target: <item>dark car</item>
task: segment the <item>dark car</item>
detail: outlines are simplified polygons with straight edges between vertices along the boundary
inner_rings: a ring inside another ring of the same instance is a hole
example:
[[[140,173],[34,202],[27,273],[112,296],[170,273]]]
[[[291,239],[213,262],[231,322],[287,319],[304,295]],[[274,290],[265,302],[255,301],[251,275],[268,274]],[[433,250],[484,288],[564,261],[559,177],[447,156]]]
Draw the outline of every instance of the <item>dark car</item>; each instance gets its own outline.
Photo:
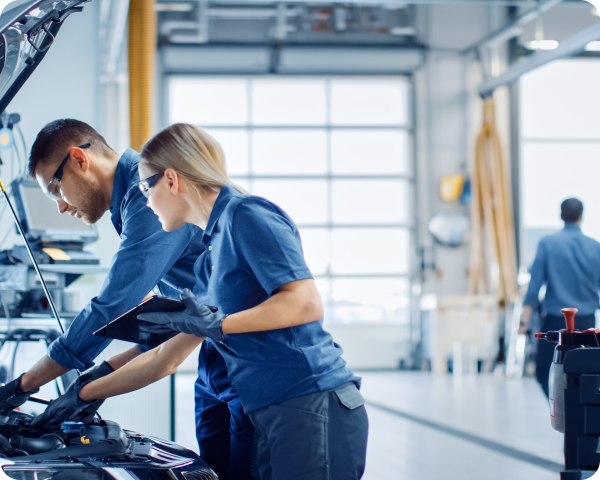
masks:
[[[48,430],[30,427],[31,416],[16,410],[4,415],[0,414],[0,480],[6,478],[24,480],[72,480],[129,479],[152,480],[196,479],[214,480],[219,478],[199,456],[190,450],[171,442],[124,430],[115,422],[96,417],[91,424],[67,422],[57,430]],[[9,4],[0,16],[0,112],[4,112],[9,103],[42,60],[55,40],[65,19],[74,13],[81,12],[86,1],[76,0],[21,0]]]

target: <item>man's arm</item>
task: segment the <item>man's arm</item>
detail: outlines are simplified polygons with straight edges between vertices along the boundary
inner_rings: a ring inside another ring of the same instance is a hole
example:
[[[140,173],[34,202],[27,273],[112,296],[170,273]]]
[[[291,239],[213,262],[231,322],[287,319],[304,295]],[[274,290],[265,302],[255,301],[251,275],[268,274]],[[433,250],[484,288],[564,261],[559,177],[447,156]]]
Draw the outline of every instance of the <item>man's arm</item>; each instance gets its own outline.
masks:
[[[547,280],[546,275],[546,248],[545,243],[542,238],[539,244],[535,259],[530,272],[531,276],[528,288],[528,290],[523,302],[523,309],[520,321],[519,333],[523,334],[526,333],[529,327],[529,321],[534,308],[539,302],[538,297],[540,289]]]
[[[180,258],[184,251],[188,248],[195,233],[191,226],[186,226],[174,232],[164,232],[157,218],[146,205],[146,199],[136,188],[123,213],[123,227],[121,235],[122,240],[119,249],[113,258],[111,268],[98,297],[94,298],[74,320],[67,332],[50,345],[48,355],[44,357],[28,372],[22,378],[24,391],[32,391],[72,369],[86,370],[93,365],[93,360],[111,343],[110,339],[93,336],[93,332],[100,328],[141,302],[147,294],[167,273]]]
[[[45,354],[29,371],[25,373],[21,379],[21,389],[25,392],[30,392],[35,390],[41,386],[57,378],[70,370],[62,366],[46,355]],[[126,351],[113,357],[107,362],[115,371],[142,353],[138,347],[134,347]]]
[[[177,368],[204,339],[193,335],[179,334],[158,347],[142,354],[114,372],[83,387],[79,393],[79,397],[85,401],[90,401],[112,397],[140,389],[157,381],[168,375],[175,373]]]

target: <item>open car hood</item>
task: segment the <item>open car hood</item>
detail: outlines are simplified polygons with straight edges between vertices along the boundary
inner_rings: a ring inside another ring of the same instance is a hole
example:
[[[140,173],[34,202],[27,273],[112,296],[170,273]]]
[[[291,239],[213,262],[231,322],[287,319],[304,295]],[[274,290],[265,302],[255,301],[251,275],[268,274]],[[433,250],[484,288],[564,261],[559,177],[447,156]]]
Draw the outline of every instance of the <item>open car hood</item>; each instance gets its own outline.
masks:
[[[71,13],[83,11],[83,5],[90,0],[18,0],[7,5],[0,15],[0,113],[4,111],[19,90],[42,60],[51,46],[64,21]]]

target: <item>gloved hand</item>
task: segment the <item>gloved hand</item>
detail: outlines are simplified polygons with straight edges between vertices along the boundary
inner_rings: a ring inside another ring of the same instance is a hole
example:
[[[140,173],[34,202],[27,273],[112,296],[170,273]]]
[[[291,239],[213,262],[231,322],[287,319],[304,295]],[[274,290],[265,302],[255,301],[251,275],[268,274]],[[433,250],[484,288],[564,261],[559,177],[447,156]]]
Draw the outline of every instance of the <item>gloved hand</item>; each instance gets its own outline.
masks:
[[[110,374],[116,371],[105,361],[101,363],[101,364],[89,369],[75,379],[68,388],[67,391],[71,389],[77,389],[78,391],[86,384]],[[92,422],[97,411],[103,403],[104,399],[93,402],[72,418],[69,420],[83,422],[84,424],[88,424]]]
[[[208,337],[212,340],[226,346],[225,338],[221,327],[223,321],[228,315],[215,313],[208,306],[198,303],[191,291],[188,288],[181,292],[181,299],[187,308],[181,312],[161,312],[143,313],[136,317],[146,323],[140,324],[140,330],[145,332],[154,333],[162,333],[173,330],[184,333],[191,334],[201,337]]]
[[[24,404],[29,398],[32,395],[39,392],[39,388],[30,392],[23,392],[20,387],[21,378],[24,374],[10,382],[0,387],[0,413],[6,415],[15,408]]]
[[[52,400],[44,412],[33,419],[30,425],[37,428],[43,427],[51,430],[57,428],[65,421],[78,421],[83,411],[87,409],[93,410],[92,417],[95,412],[94,407],[97,402],[100,402],[98,407],[103,403],[99,400],[91,402],[84,401],[79,396],[80,389],[93,380],[89,380],[82,384],[75,385],[77,381],[74,381],[64,393],[56,399]]]

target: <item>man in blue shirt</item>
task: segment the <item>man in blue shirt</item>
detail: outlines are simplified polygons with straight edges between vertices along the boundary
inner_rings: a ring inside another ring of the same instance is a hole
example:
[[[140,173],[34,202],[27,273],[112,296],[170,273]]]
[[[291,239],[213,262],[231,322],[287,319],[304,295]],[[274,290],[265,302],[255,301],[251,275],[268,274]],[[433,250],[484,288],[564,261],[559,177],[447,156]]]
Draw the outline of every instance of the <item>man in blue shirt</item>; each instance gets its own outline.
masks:
[[[533,309],[538,307],[538,299],[540,288],[545,285],[546,291],[542,306],[543,332],[565,329],[565,320],[560,310],[564,308],[577,308],[579,311],[575,318],[575,329],[584,330],[595,326],[595,312],[599,307],[600,271],[600,243],[593,239],[582,234],[580,227],[584,205],[578,199],[570,198],[561,203],[561,218],[565,223],[564,229],[556,233],[542,238],[539,243],[535,259],[531,269],[531,278],[527,294],[525,298],[519,333],[526,333]],[[547,398],[549,394],[548,385],[550,367],[553,360],[554,345],[548,342],[538,342],[538,350],[536,362],[536,376]]]
[[[21,404],[40,387],[72,369],[85,370],[93,366],[93,361],[112,340],[93,336],[93,332],[140,303],[157,284],[162,295],[179,296],[180,289],[193,288],[195,283],[193,264],[205,248],[201,241],[202,230],[189,224],[173,232],[164,232],[156,216],[146,205],[147,200],[139,189],[138,165],[141,154],[129,149],[120,158],[107,144],[103,137],[90,126],[77,120],[67,119],[52,122],[41,130],[32,148],[28,170],[49,197],[56,201],[60,212],[70,214],[89,224],[96,223],[108,209],[113,225],[121,238],[121,242],[101,291],[73,321],[66,333],[51,344],[47,354],[34,367],[10,384],[0,388],[0,410],[6,401],[13,407],[17,393]],[[236,391],[231,387],[223,358],[207,340],[201,350],[199,361],[199,378],[196,384],[197,416],[196,425],[201,454],[221,478],[250,479],[250,464],[254,430],[248,417],[243,414]],[[103,376],[120,367],[140,354],[144,348],[138,346],[108,361],[96,375]]]

